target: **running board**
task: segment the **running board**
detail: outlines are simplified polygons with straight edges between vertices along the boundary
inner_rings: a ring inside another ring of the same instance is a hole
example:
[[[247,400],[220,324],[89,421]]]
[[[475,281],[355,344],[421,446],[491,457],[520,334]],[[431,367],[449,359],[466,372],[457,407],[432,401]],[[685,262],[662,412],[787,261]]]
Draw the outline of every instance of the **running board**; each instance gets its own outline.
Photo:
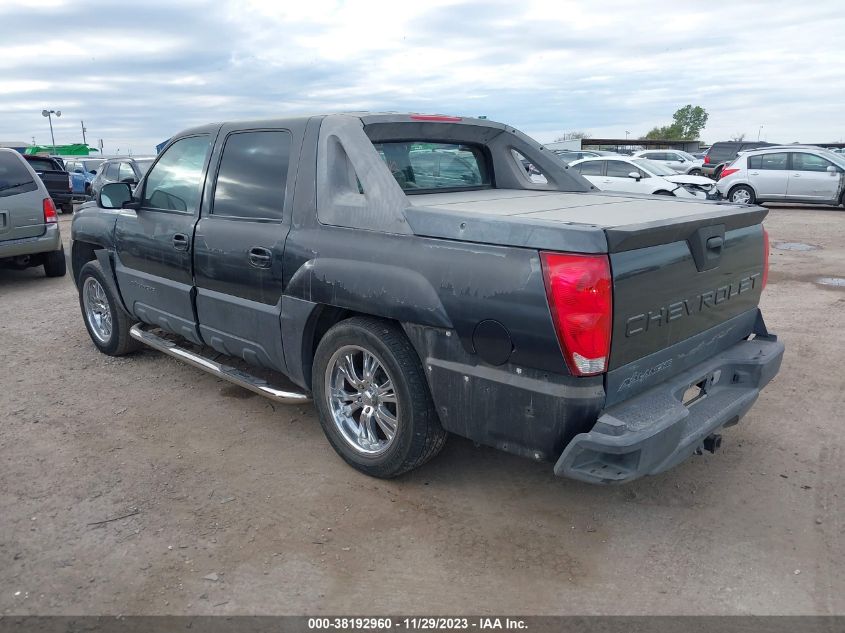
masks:
[[[181,347],[169,340],[143,329],[140,323],[130,328],[130,337],[146,345],[230,382],[282,404],[300,404],[309,402],[311,397],[302,393],[275,388],[264,380],[251,375],[233,367],[217,362]]]

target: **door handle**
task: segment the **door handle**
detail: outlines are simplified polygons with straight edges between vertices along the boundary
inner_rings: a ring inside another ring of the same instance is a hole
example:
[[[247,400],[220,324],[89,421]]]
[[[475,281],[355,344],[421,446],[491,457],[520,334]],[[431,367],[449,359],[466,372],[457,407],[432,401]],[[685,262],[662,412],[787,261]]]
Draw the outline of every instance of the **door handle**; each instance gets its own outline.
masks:
[[[254,247],[249,250],[248,255],[250,265],[256,268],[265,269],[270,268],[272,261],[272,253],[268,249],[261,247]]]
[[[798,173],[794,173],[793,176],[795,178],[799,178],[800,176],[800,174]]]
[[[175,234],[172,239],[173,248],[180,251],[187,251],[189,242],[187,236],[183,234]]]

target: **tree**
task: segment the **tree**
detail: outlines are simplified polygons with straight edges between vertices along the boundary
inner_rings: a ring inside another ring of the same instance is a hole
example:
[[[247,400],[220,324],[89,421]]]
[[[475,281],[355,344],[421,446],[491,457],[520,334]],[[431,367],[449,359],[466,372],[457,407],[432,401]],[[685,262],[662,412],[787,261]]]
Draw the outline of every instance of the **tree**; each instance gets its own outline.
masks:
[[[743,131],[743,133],[738,133],[734,134],[731,138],[732,141],[740,142],[744,140],[744,139],[746,135]]]
[[[561,137],[556,138],[554,142],[559,142],[569,140],[583,139],[587,139],[591,137],[591,133],[580,131],[572,131],[564,133]]]
[[[692,140],[698,139],[701,132],[706,125],[709,115],[701,106],[693,106],[689,104],[675,111],[673,118],[673,124],[653,128],[642,138],[647,139]]]

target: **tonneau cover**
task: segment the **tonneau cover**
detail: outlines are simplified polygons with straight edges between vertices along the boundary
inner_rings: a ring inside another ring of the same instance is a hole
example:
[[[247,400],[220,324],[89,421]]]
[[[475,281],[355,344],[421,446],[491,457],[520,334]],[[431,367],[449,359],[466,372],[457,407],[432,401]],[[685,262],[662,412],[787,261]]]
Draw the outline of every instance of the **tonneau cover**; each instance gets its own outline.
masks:
[[[501,189],[415,195],[407,196],[411,205],[405,212],[412,231],[417,235],[466,241],[585,253],[618,252],[686,239],[701,226],[723,224],[727,230],[758,224],[766,215],[767,209],[722,203],[690,201],[669,197],[605,193],[591,193]]]

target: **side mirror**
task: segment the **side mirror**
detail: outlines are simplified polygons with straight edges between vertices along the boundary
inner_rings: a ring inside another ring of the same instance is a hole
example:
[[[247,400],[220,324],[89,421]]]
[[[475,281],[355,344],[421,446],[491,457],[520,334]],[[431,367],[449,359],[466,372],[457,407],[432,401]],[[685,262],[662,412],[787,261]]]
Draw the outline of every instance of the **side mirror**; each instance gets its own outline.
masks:
[[[637,172],[633,171],[628,173],[628,177],[637,180],[635,181],[640,181],[641,177],[641,175]]]
[[[840,171],[839,170],[836,166],[830,165],[826,168],[827,173],[836,174]]]
[[[677,158],[678,162],[683,163],[687,162],[685,158],[681,157]]]
[[[125,178],[120,181],[121,183],[125,183],[131,185],[135,185],[139,182],[136,178],[132,177],[129,177]]]
[[[98,197],[98,206],[108,209],[120,209],[124,207],[124,204],[132,200],[132,193],[129,184],[120,182],[105,184],[100,190]]]

